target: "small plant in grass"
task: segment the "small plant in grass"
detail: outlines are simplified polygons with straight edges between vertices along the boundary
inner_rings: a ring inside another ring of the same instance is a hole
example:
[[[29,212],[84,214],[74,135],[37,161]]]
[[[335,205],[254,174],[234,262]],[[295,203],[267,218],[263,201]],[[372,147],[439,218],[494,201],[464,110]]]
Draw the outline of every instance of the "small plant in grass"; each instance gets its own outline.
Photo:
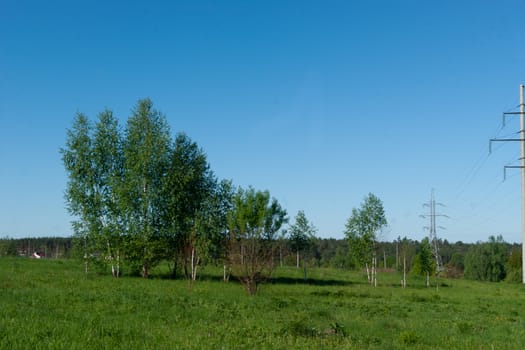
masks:
[[[399,338],[400,342],[405,345],[412,345],[417,343],[419,338],[416,333],[415,333],[411,331],[405,331],[401,333],[400,332]]]
[[[283,330],[284,333],[289,334],[296,337],[314,337],[319,334],[318,330],[314,327],[308,325],[304,319],[298,319],[289,323]]]

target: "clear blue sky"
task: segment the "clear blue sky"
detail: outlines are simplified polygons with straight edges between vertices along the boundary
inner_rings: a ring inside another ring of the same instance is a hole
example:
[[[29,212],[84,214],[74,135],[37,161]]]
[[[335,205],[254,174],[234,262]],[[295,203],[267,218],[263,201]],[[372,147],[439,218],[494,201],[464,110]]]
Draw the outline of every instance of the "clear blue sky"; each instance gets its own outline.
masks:
[[[426,236],[423,203],[427,202],[434,187],[437,201],[446,205],[437,209],[451,218],[438,218],[438,235],[452,241],[486,240],[490,234],[502,234],[506,241],[521,242],[520,171],[511,169],[503,183],[503,165],[518,165],[519,144],[498,144],[488,157],[488,141],[491,137],[513,135],[520,127],[516,117],[501,131],[501,112],[518,110],[520,84],[525,81],[525,1],[178,1],[162,2],[106,1],[2,1],[0,6],[0,236],[17,237],[72,234],[63,196],[67,179],[58,153],[77,110],[93,118],[108,106],[124,124],[137,100],[148,96],[167,117],[173,132],[184,131],[206,151],[213,170],[221,178],[232,179],[236,185],[270,191],[289,212],[291,219],[302,209],[318,229],[318,236],[342,238],[346,219],[370,191],[383,200],[389,224],[382,237],[388,241],[403,235],[418,240]]]

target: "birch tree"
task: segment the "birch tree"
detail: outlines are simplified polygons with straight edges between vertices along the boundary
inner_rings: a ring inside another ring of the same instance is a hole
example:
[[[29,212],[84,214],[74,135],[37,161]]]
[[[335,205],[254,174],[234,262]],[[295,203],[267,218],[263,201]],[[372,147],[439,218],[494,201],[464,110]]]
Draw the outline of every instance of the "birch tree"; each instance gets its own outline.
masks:
[[[186,278],[196,280],[197,269],[202,259],[208,252],[211,239],[208,235],[213,228],[210,224],[214,219],[213,214],[214,197],[216,188],[218,184],[210,168],[203,150],[184,133],[180,133],[176,136],[175,144],[171,152],[167,172],[164,183],[164,204],[165,218],[167,225],[167,233],[175,270],[180,259]]]
[[[303,210],[299,210],[295,218],[295,223],[289,227],[289,239],[291,247],[296,253],[296,267],[299,268],[300,266],[300,251],[306,248],[310,245],[312,241],[315,237],[317,230],[313,224],[309,222]]]
[[[368,281],[372,285],[377,285],[376,270],[377,272],[377,260],[375,248],[378,234],[387,224],[382,201],[370,192],[365,198],[358,209],[354,208],[351,215],[346,224],[345,234],[349,242],[351,254],[358,263],[366,268]]]
[[[162,199],[163,177],[167,170],[171,142],[169,129],[165,117],[153,107],[152,103],[149,99],[139,100],[128,121],[123,144],[124,166],[122,187],[120,187],[121,211],[126,227],[128,253],[136,268],[140,267],[142,276],[147,278],[151,267],[155,265],[163,256],[164,243],[162,239]]]
[[[75,239],[83,243],[83,255],[86,275],[88,271],[88,264],[89,258],[94,249],[93,246],[94,240],[91,239],[91,234],[97,232],[97,208],[95,208],[95,192],[94,175],[92,159],[92,138],[91,140],[92,127],[87,117],[81,113],[77,113],[72,128],[67,130],[66,146],[60,150],[65,169],[68,174],[68,180],[65,195],[67,211],[75,217],[72,223]]]
[[[120,214],[117,190],[121,184],[123,167],[123,161],[121,145],[121,136],[118,128],[118,121],[113,115],[111,111],[107,110],[99,114],[99,118],[95,128],[93,139],[93,150],[92,154],[95,198],[98,221],[98,228],[94,235],[98,243],[97,246],[100,251],[106,251],[105,257],[111,266],[112,275],[119,278],[122,249],[122,223],[120,219]]]

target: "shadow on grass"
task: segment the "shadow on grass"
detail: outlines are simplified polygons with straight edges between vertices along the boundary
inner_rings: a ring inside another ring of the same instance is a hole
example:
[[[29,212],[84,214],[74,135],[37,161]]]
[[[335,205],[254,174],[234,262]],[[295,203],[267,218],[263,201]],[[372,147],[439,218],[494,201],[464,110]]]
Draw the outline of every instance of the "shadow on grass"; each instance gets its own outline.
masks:
[[[303,279],[305,278],[283,277],[275,277],[271,278],[269,282],[273,284],[281,284],[285,285],[298,284],[302,284],[318,286],[347,286],[351,285],[360,284],[359,282],[331,279],[315,279],[311,278]]]
[[[267,284],[286,285],[298,285],[329,286],[344,286],[366,284],[366,282],[359,282],[342,280],[332,279],[321,279],[307,278],[307,279],[296,277],[284,277],[281,276],[277,277],[270,277],[266,282]],[[212,273],[201,272],[197,277],[197,281],[224,282],[223,277]],[[162,273],[153,275],[149,278],[168,280],[187,280],[183,274],[179,274],[174,278],[171,273]],[[230,276],[229,282],[238,283],[238,279],[234,276]]]

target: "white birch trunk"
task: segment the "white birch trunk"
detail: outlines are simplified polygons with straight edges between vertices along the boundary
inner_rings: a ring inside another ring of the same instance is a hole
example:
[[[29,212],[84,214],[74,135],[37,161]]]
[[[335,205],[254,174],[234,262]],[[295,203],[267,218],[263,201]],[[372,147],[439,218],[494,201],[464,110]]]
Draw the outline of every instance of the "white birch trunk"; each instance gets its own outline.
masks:
[[[368,283],[371,284],[371,277],[369,268],[368,263],[365,263],[366,270],[367,274]]]
[[[197,258],[195,263],[194,268],[192,275],[193,282],[194,281],[196,281],[197,271],[199,263],[200,258]]]
[[[191,278],[193,281],[195,280],[194,275],[194,268],[195,270],[194,263],[194,259],[195,251],[194,247],[192,247],[191,252]]]
[[[229,282],[229,279],[231,271],[231,267],[229,267],[225,264],[223,265],[224,269],[224,274],[223,276],[224,282]]]
[[[85,254],[84,257],[85,272],[85,276],[87,279],[88,273],[88,263],[87,254]]]
[[[109,241],[107,241],[108,259],[110,260],[112,276],[114,277],[118,277],[116,275],[116,271],[114,261],[111,250],[111,247]]]

